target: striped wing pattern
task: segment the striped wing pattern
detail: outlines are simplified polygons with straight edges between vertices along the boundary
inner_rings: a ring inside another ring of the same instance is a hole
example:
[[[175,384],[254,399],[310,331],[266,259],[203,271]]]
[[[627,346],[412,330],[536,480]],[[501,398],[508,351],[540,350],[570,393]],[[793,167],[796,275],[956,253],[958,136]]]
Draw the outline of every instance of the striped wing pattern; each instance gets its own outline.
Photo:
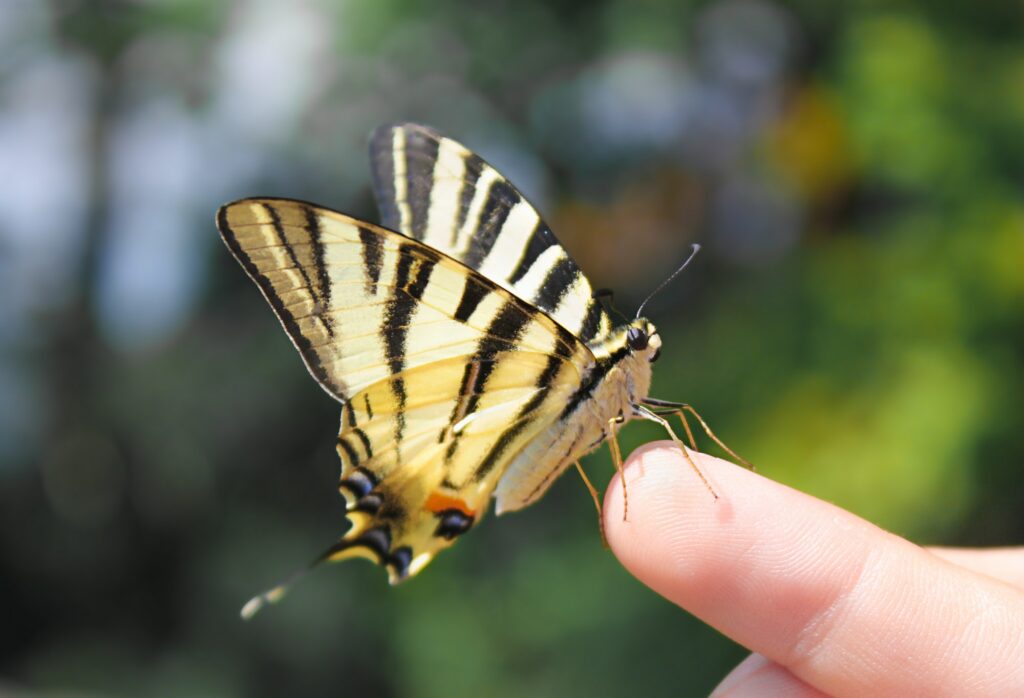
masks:
[[[505,285],[469,270],[463,263],[421,241],[307,203],[281,199],[246,199],[222,207],[217,222],[225,243],[264,294],[317,382],[344,405],[337,448],[342,464],[340,489],[346,500],[350,529],[323,557],[334,560],[361,555],[387,567],[392,584],[414,573],[479,519],[511,457],[555,421],[594,364],[594,354],[559,322],[537,311]]]
[[[606,339],[613,326],[610,319],[594,296],[591,285],[526,198],[491,166],[460,144],[418,124],[403,124],[378,128],[371,137],[370,151],[375,191],[384,226],[421,241],[470,267],[545,313],[585,343]]]

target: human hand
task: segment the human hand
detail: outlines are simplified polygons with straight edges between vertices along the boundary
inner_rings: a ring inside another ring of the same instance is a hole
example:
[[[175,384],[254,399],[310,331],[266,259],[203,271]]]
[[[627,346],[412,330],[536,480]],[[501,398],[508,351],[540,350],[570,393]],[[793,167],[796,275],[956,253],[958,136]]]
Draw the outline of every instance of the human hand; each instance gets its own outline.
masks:
[[[715,696],[969,696],[1024,696],[1024,548],[983,550],[923,549],[834,506],[716,458],[691,452],[722,498],[715,502],[671,441],[642,446],[630,456],[625,466],[629,503],[628,521],[623,522],[623,489],[617,476],[605,496],[604,523],[608,544],[626,568],[648,586],[754,652],[717,687]]]

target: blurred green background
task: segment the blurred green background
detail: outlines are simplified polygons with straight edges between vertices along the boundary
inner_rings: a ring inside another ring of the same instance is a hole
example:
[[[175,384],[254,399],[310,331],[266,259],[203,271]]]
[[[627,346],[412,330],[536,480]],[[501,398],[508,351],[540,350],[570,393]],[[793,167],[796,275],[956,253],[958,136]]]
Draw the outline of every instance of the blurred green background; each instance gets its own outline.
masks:
[[[249,624],[237,618],[242,602],[319,553],[343,529],[334,444],[339,408],[310,379],[264,301],[220,243],[212,218],[218,204],[247,195],[294,196],[375,220],[364,141],[374,125],[401,120],[423,121],[477,149],[529,195],[597,286],[615,288],[619,307],[628,312],[699,240],[706,251],[649,310],[666,344],[656,371],[655,395],[695,403],[721,436],[768,476],[830,500],[921,544],[1007,544],[1024,542],[1024,137],[1024,10],[1019,2],[777,3],[766,0],[525,2],[302,1],[0,2],[0,691],[127,696],[375,695],[390,696],[704,695],[746,653],[637,583],[601,548],[589,497],[571,473],[538,505],[500,520],[492,517],[410,583],[391,590],[381,570],[360,561],[321,570]],[[637,424],[625,430],[626,449],[662,435]],[[586,463],[603,483],[612,470],[604,451]]]

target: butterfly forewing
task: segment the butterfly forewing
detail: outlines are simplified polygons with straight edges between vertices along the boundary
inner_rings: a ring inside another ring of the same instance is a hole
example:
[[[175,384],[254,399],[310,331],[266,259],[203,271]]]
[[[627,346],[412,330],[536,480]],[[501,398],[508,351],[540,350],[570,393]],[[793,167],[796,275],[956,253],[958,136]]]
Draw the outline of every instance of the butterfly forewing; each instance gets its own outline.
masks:
[[[591,285],[529,202],[490,165],[458,143],[417,124],[404,124],[379,128],[371,138],[370,150],[376,194],[384,225],[423,242],[470,267],[549,316],[584,342],[602,341],[611,331],[611,320],[593,296]]]
[[[594,357],[587,347],[561,325],[504,288],[440,251],[406,236],[307,203],[280,199],[248,199],[222,207],[217,219],[225,243],[264,293],[316,380],[344,404],[337,450],[342,461],[341,491],[346,496],[352,527],[326,555],[328,559],[363,555],[388,567],[393,582],[413,573],[480,518],[507,462],[539,431],[551,425],[593,365]]]

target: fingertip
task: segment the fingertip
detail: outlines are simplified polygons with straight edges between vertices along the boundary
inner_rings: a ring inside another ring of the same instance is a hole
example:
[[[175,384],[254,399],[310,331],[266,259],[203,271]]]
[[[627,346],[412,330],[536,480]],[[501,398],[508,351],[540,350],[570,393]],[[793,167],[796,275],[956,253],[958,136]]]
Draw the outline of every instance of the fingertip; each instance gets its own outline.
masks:
[[[677,601],[680,579],[691,581],[713,571],[720,557],[707,544],[728,532],[733,510],[731,498],[737,486],[731,477],[722,475],[737,468],[730,463],[691,450],[689,456],[720,495],[715,498],[678,445],[670,441],[648,443],[635,450],[625,461],[622,473],[614,477],[606,492],[604,506],[604,525],[609,546],[625,567],[647,585]]]
[[[850,559],[864,550],[853,531],[867,524],[827,504],[723,460],[691,451],[691,457],[720,495],[713,498],[677,445],[660,441],[638,449],[626,460],[622,478],[613,479],[605,499],[605,532],[610,548],[625,568],[650,588],[747,646],[778,660],[777,643],[784,645],[797,636],[805,618],[823,603],[855,564]],[[628,517],[623,521],[623,511],[628,497]],[[852,545],[836,545],[840,537]]]
[[[711,694],[711,698],[737,698],[748,696],[759,698],[775,696],[790,698],[815,698],[826,695],[794,676],[789,670],[757,653],[749,656],[728,675]]]
[[[1024,686],[1024,668],[1005,659],[1017,655],[1024,644],[1019,633],[1024,612],[1018,590],[959,568],[839,508],[716,458],[695,453],[691,456],[721,496],[714,500],[677,445],[658,441],[636,450],[625,462],[622,477],[615,477],[606,492],[604,519],[607,542],[622,564],[644,584],[773,662],[805,684],[832,693],[862,694],[871,686],[897,696],[924,684],[936,690],[950,681],[962,688],[986,684],[991,695],[1017,695],[1006,687]],[[728,695],[767,695],[730,688]],[[773,669],[766,674],[767,687],[777,684]],[[983,638],[965,645],[961,637]],[[911,664],[904,660],[911,653],[918,658]]]

